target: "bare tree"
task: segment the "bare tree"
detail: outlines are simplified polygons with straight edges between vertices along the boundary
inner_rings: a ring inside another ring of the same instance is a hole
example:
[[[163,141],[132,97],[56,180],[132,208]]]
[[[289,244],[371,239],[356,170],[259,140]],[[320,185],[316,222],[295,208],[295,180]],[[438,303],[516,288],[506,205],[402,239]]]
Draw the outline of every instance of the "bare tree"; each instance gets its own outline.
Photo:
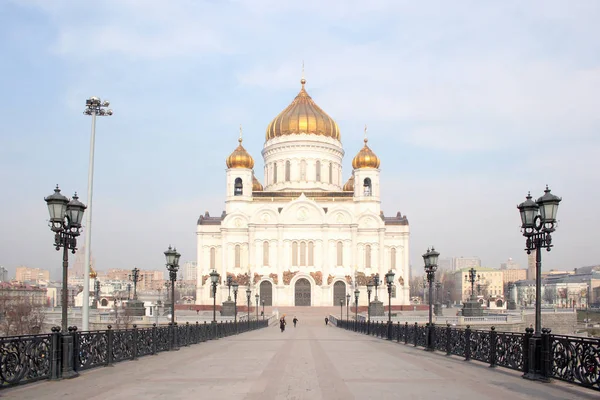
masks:
[[[8,299],[6,296],[0,296],[0,304],[2,305],[0,313],[0,333],[5,336],[23,335],[32,334],[37,334],[43,332],[43,325],[45,318],[45,313],[42,305],[33,303],[27,298]]]

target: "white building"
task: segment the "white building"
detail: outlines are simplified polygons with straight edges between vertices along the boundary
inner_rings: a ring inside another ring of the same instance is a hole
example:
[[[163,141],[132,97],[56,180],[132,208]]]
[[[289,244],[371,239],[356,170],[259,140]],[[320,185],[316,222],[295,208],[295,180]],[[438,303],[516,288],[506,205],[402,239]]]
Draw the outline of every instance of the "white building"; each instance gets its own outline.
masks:
[[[464,257],[460,256],[462,257],[456,257],[454,260],[454,269],[455,271],[460,270],[466,268],[476,268],[481,267],[481,259],[478,257]]]
[[[292,103],[268,125],[263,151],[265,185],[261,185],[254,174],[254,160],[243,147],[241,135],[238,146],[226,161],[226,206],[222,216],[212,217],[207,213],[199,218],[197,225],[197,304],[212,304],[209,274],[214,268],[220,275],[223,283],[227,274],[232,275],[240,286],[239,304],[246,304],[245,291],[249,285],[253,298],[257,291],[266,305],[293,306],[334,306],[357,286],[361,293],[358,304],[367,305],[366,284],[377,272],[383,281],[387,270],[395,271],[392,305],[409,304],[409,227],[407,219],[398,212],[395,217],[385,217],[380,207],[380,160],[365,143],[352,162],[353,170],[347,182],[343,184],[342,161],[344,154],[339,129],[335,121],[316,105],[307,93],[303,78],[301,90]],[[221,285],[217,293],[217,303],[226,299],[228,290]],[[387,299],[387,288],[380,286],[380,299]]]
[[[195,261],[188,261],[183,264],[182,274],[183,280],[188,281],[196,281],[197,277],[197,262]]]

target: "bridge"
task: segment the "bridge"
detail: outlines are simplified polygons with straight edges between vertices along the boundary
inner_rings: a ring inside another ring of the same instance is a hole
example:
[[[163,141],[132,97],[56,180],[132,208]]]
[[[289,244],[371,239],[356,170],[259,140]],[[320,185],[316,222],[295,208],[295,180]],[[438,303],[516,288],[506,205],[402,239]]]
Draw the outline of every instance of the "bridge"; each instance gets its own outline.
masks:
[[[45,379],[8,387],[4,379],[0,397],[8,399],[132,399],[195,399],[199,398],[222,399],[385,399],[400,398],[439,399],[494,399],[498,398],[598,399],[598,370],[589,369],[590,379],[596,379],[596,385],[589,388],[555,379],[549,384],[521,378],[524,371],[499,366],[490,369],[489,360],[476,361],[479,357],[474,353],[468,362],[463,355],[446,355],[447,351],[424,351],[419,334],[423,328],[397,324],[391,331],[383,324],[372,324],[368,335],[365,326],[338,320],[327,310],[316,308],[280,308],[279,313],[285,313],[288,324],[284,332],[280,332],[276,318],[263,322],[251,321],[250,329],[247,321],[237,326],[221,323],[218,329],[208,324],[193,324],[133,330],[87,333],[71,331],[80,356],[74,355],[77,378],[55,380]],[[26,346],[21,346],[21,358],[7,358],[8,343],[16,343],[8,338],[1,338],[2,380],[22,357]],[[596,350],[595,354],[589,353],[588,368],[598,366],[598,341],[585,351]],[[111,360],[97,347],[111,336]],[[86,357],[81,358],[84,343],[90,343],[97,339],[96,348],[86,347]],[[50,351],[36,354],[42,359],[55,356]],[[300,321],[295,329],[291,321],[295,315]],[[479,333],[469,333],[471,339],[484,336]],[[333,321],[326,326],[324,320],[326,315]],[[392,340],[387,340],[388,332],[392,332]],[[570,354],[575,358],[586,354]],[[32,368],[31,363],[20,368]]]

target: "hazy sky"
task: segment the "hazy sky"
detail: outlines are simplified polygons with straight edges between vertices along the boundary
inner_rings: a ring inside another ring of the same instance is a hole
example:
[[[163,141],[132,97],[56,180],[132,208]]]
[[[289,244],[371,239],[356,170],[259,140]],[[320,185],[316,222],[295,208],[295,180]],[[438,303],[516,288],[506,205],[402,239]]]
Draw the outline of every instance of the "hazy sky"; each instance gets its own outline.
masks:
[[[244,145],[256,160],[256,176],[262,181],[262,150],[266,126],[297,94],[304,59],[308,93],[340,126],[345,151],[343,180],[351,174],[351,159],[361,147],[364,123],[369,125],[369,144],[381,159],[382,207],[386,215],[407,214],[411,225],[411,261],[415,270],[422,271],[421,254],[433,243],[444,257],[478,255],[486,266],[497,267],[510,256],[522,265],[527,264],[517,207],[530,189],[537,198],[548,183],[555,194],[563,197],[553,252],[544,254],[544,269],[564,269],[600,263],[599,173],[600,127],[600,2],[596,1],[323,1],[152,1],[0,0],[0,172],[2,221],[0,264],[12,270],[20,264],[50,269],[57,279],[62,257],[53,249],[44,200],[57,182],[69,197],[76,189],[86,203],[90,118],[82,114],[86,98],[95,95],[111,101],[116,115],[97,120],[92,249],[99,269],[120,268],[164,269],[164,249],[174,243],[185,260],[196,260],[195,226],[198,216],[206,211],[218,216],[224,208],[225,158],[235,148],[240,123],[244,128]]]

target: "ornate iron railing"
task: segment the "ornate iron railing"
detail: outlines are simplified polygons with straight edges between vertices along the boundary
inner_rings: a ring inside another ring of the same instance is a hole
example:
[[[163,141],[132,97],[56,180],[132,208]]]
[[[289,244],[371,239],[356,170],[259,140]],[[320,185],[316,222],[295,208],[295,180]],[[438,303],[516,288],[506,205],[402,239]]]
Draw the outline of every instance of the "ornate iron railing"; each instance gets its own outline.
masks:
[[[77,372],[102,366],[107,366],[120,361],[130,360],[164,351],[176,350],[182,346],[186,346],[266,327],[270,320],[254,320],[235,323],[231,322],[205,323],[159,326],[154,325],[150,328],[139,328],[135,325],[130,329],[113,329],[110,325],[104,330],[81,332],[75,327],[69,327],[68,332],[62,333],[58,327],[54,327],[51,334],[24,336],[0,337],[0,389],[44,379],[58,379],[62,377],[77,376]]]
[[[525,376],[532,373],[545,379],[554,378],[600,391],[600,339],[553,335],[549,329],[543,329],[539,339],[534,338],[532,328],[525,333],[497,332],[493,326],[490,331],[472,330],[469,325],[465,329],[448,326],[423,325],[406,323],[402,325],[398,323],[388,327],[388,323],[363,321],[343,321],[331,316],[330,320],[338,327],[383,338],[408,345],[424,347],[428,350],[444,352],[448,355],[454,355],[487,363],[492,367],[499,366],[523,372]],[[530,353],[530,343],[535,344],[538,339],[541,344],[539,351]]]

